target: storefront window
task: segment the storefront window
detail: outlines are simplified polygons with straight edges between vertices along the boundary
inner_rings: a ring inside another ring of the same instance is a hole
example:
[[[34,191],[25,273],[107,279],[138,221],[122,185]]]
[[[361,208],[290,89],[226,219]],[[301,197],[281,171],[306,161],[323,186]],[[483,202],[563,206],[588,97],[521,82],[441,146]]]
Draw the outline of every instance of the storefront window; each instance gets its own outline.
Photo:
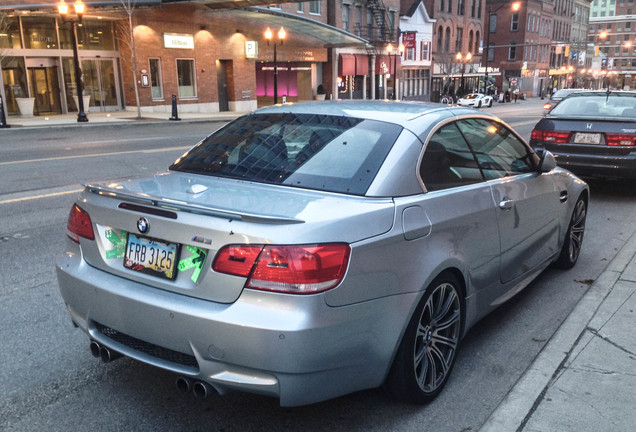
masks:
[[[7,110],[9,114],[15,114],[19,113],[19,108],[16,99],[29,97],[27,86],[26,70],[23,57],[5,57],[1,59],[2,72]]]
[[[188,59],[177,59],[178,88],[179,96],[181,98],[187,98],[196,97],[196,88],[195,69],[194,60]]]
[[[77,35],[78,49],[83,50],[105,50],[112,51],[116,50],[114,38],[113,22],[104,20],[88,20],[84,19],[81,25],[77,24]],[[62,49],[72,49],[71,36],[72,25],[60,21],[60,44]]]
[[[8,17],[4,17],[4,22],[0,16],[0,22],[2,26],[0,33],[0,49],[21,49],[19,22],[17,17],[10,17],[6,16]]]
[[[35,16],[26,16],[22,18],[22,22],[24,34],[24,48],[29,49],[58,49],[58,44],[56,26],[56,22],[54,18]]]
[[[163,99],[162,80],[161,72],[160,59],[156,58],[149,59],[150,78],[152,97],[153,100],[159,99]]]

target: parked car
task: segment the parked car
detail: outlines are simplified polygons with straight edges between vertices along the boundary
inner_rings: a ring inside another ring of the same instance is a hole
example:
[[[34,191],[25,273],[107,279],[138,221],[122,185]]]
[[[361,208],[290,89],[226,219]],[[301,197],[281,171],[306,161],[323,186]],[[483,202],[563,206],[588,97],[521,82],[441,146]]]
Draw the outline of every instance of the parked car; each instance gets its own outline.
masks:
[[[493,97],[489,95],[485,95],[480,93],[471,93],[457,100],[457,105],[462,106],[479,108],[484,107],[491,107],[493,103]]]
[[[558,164],[580,175],[588,177],[636,178],[636,92],[616,91],[587,91],[572,93],[564,99],[544,118],[537,123],[532,131],[530,143],[536,149],[549,151],[555,155]]]
[[[546,114],[558,104],[562,100],[567,96],[578,91],[581,91],[581,89],[571,88],[564,89],[558,90],[551,95],[548,102],[543,106],[544,110],[544,114]]]
[[[574,266],[581,250],[589,195],[587,184],[557,166],[549,152],[540,157],[507,125],[488,113],[436,104],[375,101],[332,101],[269,106],[233,121],[200,142],[171,165],[168,171],[150,177],[89,184],[70,210],[66,248],[56,266],[61,294],[73,323],[89,335],[92,354],[106,362],[123,355],[178,374],[177,388],[200,397],[235,390],[278,397],[282,406],[310,404],[355,391],[382,386],[398,399],[419,403],[430,401],[441,391],[450,376],[462,338],[477,321],[528,284],[552,262],[565,269]]]

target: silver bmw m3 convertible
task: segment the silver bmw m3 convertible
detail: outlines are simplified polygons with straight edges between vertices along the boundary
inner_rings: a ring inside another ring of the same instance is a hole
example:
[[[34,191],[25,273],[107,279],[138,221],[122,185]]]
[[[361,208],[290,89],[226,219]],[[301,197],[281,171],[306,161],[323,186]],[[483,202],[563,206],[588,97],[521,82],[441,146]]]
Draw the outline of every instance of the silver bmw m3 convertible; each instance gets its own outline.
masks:
[[[551,263],[566,269],[575,265],[581,249],[590,194],[586,183],[556,165],[551,153],[536,154],[512,129],[492,115],[470,109],[413,103],[374,101],[335,101],[271,106],[235,120],[198,143],[164,172],[147,178],[87,185],[69,213],[67,248],[56,265],[60,289],[73,323],[88,334],[92,353],[106,362],[122,355],[176,373],[178,389],[203,397],[214,392],[242,391],[278,397],[282,406],[309,404],[363,389],[382,386],[394,397],[419,404],[433,399],[448,381],[463,334],[483,316],[526,286]]]

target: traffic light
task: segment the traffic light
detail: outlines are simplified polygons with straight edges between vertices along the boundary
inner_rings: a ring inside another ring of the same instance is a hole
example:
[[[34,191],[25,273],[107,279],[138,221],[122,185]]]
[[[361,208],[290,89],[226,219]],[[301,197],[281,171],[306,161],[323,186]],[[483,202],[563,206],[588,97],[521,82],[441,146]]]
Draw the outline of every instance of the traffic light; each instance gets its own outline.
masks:
[[[568,58],[570,54],[570,45],[565,45],[565,49],[564,56],[566,58]]]
[[[596,45],[594,49],[594,55],[595,57],[599,56],[600,46],[598,45]]]

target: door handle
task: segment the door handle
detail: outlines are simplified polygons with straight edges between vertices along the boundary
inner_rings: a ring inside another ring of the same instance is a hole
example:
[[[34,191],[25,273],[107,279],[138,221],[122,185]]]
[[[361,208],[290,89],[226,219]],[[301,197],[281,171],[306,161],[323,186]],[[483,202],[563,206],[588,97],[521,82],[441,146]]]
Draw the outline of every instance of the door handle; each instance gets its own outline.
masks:
[[[512,200],[508,198],[504,198],[499,204],[500,209],[507,211],[509,211],[514,205],[514,200]]]

